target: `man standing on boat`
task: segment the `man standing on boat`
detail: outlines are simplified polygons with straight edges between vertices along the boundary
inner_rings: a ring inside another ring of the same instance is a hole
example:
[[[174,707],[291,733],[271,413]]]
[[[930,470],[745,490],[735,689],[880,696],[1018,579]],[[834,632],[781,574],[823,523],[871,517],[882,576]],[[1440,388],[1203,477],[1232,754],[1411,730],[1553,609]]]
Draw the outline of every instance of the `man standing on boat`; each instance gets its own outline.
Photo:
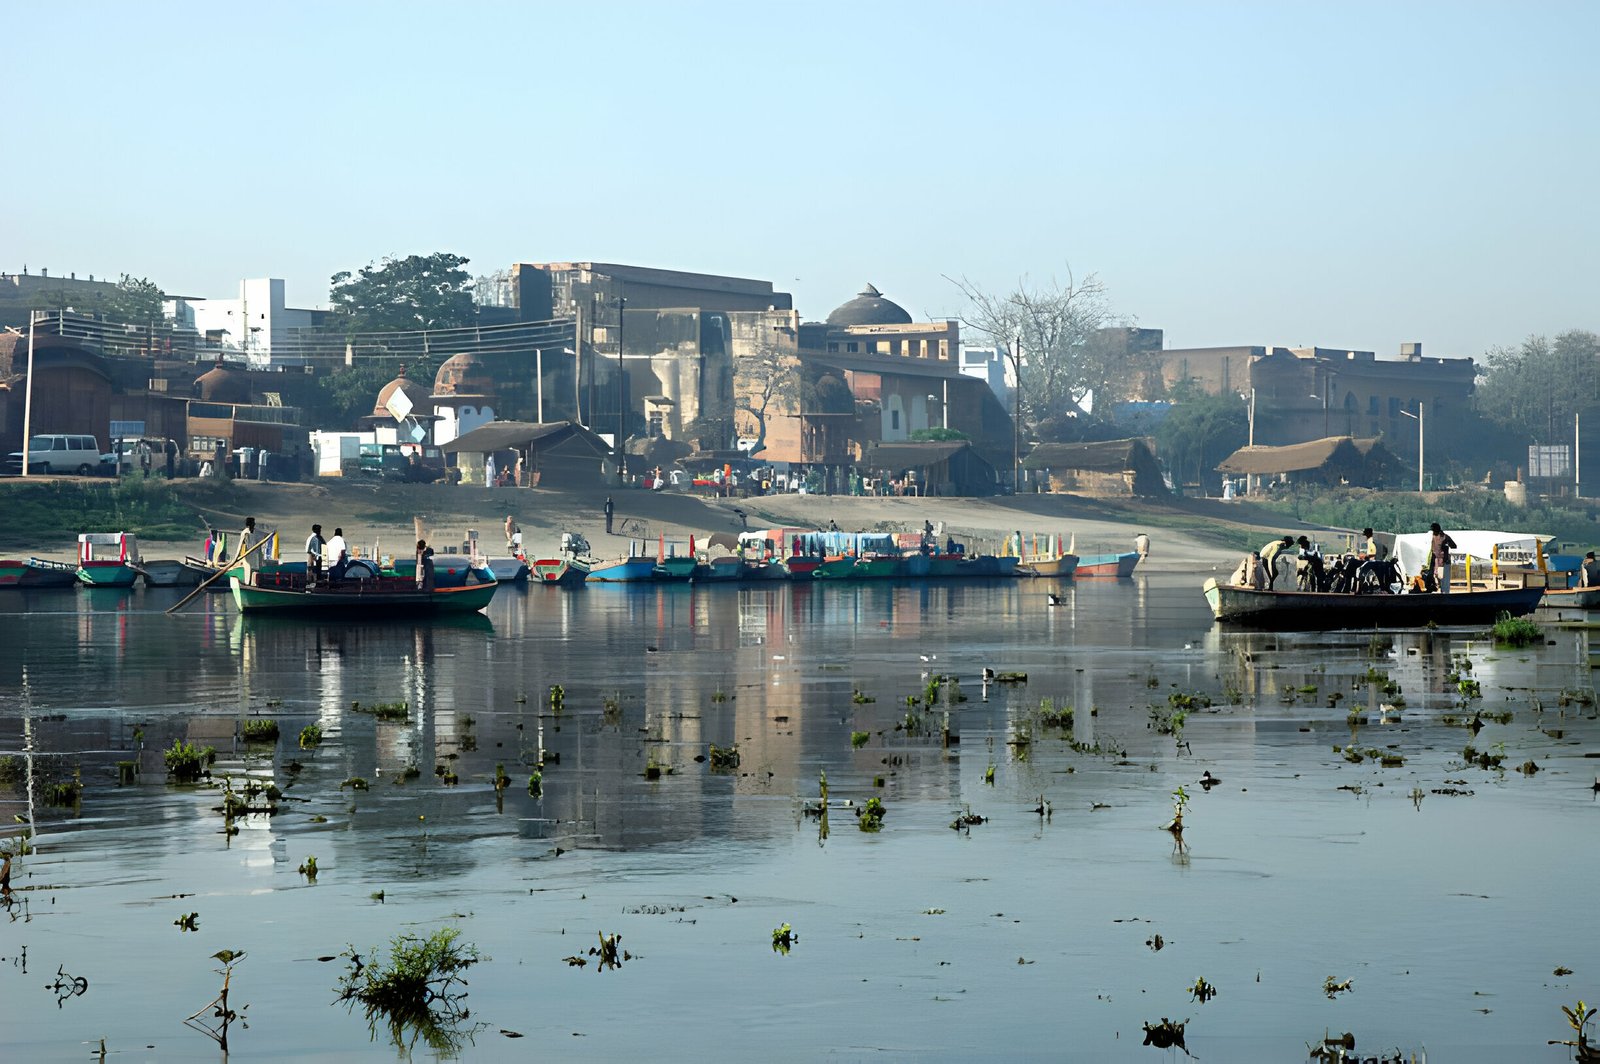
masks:
[[[313,524],[305,546],[307,570],[306,587],[313,587],[323,580],[323,552],[325,541],[321,533],[321,524]]]
[[[1457,546],[1454,540],[1443,531],[1439,523],[1435,522],[1430,525],[1431,536],[1429,554],[1428,570],[1425,576],[1425,583],[1429,584],[1427,590],[1447,594],[1450,590],[1452,557],[1451,552]]]
[[[1580,586],[1588,588],[1600,587],[1600,559],[1597,560],[1595,551],[1590,551],[1585,554],[1580,571]]]
[[[349,563],[348,546],[342,534],[342,528],[336,527],[332,539],[327,541],[324,553],[328,566],[329,584],[335,584],[342,581]]]
[[[435,587],[435,564],[433,560],[434,550],[422,539],[418,539],[416,550],[416,579],[418,590],[425,592],[432,592]]]
[[[1265,570],[1267,591],[1273,590],[1277,574],[1277,559],[1279,554],[1284,551],[1293,548],[1295,542],[1292,536],[1285,535],[1280,539],[1272,541],[1262,548],[1259,555]]]

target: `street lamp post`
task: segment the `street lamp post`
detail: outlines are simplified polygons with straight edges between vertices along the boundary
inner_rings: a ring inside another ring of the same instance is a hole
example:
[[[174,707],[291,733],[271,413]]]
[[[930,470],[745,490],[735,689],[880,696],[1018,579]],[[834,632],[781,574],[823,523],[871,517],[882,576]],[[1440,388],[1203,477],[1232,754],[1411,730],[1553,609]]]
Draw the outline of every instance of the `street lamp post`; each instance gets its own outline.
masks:
[[[1418,488],[1419,496],[1424,490],[1424,449],[1425,439],[1424,432],[1425,422],[1424,418],[1425,410],[1423,402],[1419,399],[1417,405],[1417,412],[1414,414],[1406,410],[1401,410],[1400,414],[1418,421]]]
[[[625,297],[618,297],[616,304],[618,308],[618,388],[617,441],[619,473],[625,485],[627,469],[626,453],[624,444],[625,422],[625,381],[624,358],[624,322],[626,301]]]
[[[34,383],[35,317],[34,312],[30,309],[29,320],[27,366],[27,379],[24,400],[22,455],[22,476],[26,477],[30,475],[29,448],[31,437],[31,412]]]
[[[1021,347],[1021,337],[1019,333],[1014,340],[1013,371],[1014,378],[1013,387],[1014,408],[1013,421],[1013,493],[1020,493],[1020,401],[1021,379],[1020,367]]]

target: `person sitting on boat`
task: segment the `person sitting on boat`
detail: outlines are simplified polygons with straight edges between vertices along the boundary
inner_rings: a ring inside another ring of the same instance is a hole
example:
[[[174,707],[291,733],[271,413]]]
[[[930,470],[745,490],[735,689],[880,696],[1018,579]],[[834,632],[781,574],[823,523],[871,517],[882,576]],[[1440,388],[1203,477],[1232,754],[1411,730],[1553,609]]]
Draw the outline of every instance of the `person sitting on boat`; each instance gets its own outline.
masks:
[[[1600,559],[1597,560],[1595,551],[1590,551],[1585,554],[1583,562],[1580,568],[1580,586],[1588,588],[1600,587]]]
[[[435,587],[435,565],[433,560],[434,550],[422,539],[418,539],[416,550],[416,582],[419,590],[425,592],[432,592]]]
[[[1277,574],[1277,559],[1280,553],[1294,548],[1295,542],[1293,536],[1285,535],[1279,539],[1275,539],[1263,547],[1258,553],[1265,571],[1266,590],[1273,590]]]
[[[1306,536],[1302,535],[1296,541],[1299,551],[1300,560],[1297,566],[1297,578],[1302,590],[1319,591],[1325,590],[1325,570],[1320,550],[1314,547]]]
[[[336,527],[332,539],[327,541],[324,552],[324,556],[327,563],[329,582],[336,584],[343,580],[350,561],[348,546],[342,534],[342,528]]]

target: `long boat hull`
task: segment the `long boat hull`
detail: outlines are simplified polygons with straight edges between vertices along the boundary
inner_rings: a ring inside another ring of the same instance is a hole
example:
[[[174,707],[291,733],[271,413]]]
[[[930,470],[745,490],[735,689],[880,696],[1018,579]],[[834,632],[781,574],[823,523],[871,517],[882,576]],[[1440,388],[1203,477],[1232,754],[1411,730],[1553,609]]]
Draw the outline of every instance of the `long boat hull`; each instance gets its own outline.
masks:
[[[103,562],[89,561],[80,564],[77,571],[77,579],[87,586],[96,587],[124,588],[131,587],[140,574],[139,570],[130,565],[119,562]]]
[[[1220,584],[1212,578],[1204,583],[1204,594],[1217,620],[1241,625],[1310,630],[1362,627],[1404,628],[1433,624],[1438,626],[1491,624],[1503,613],[1518,617],[1534,611],[1544,591],[1540,588],[1510,589],[1442,594],[1365,595],[1324,592],[1266,591]]]
[[[277,587],[248,586],[235,576],[229,578],[232,594],[242,614],[272,612],[336,616],[421,616],[482,611],[490,603],[499,585],[495,582],[421,591],[412,578],[390,577],[347,581],[306,591],[302,582],[285,576]]]
[[[554,558],[537,559],[529,563],[531,572],[530,581],[551,586],[575,587],[582,586],[591,573],[587,564],[575,558]]]
[[[194,587],[203,579],[202,575],[182,562],[175,560],[146,560],[139,565],[148,587]]]
[[[1545,590],[1541,605],[1548,607],[1578,608],[1591,610],[1600,608],[1600,588],[1591,587],[1556,590]]]
[[[1073,554],[1065,554],[1055,558],[1041,558],[1027,561],[1017,570],[1021,572],[1025,571],[1034,576],[1041,577],[1066,578],[1074,575],[1079,565],[1079,557]]]
[[[1131,577],[1140,557],[1135,551],[1118,554],[1107,554],[1088,556],[1080,556],[1074,575],[1078,577]]]
[[[0,560],[0,589],[62,588],[75,586],[78,582],[77,567],[64,563],[31,558],[24,560]]]
[[[693,576],[698,564],[694,557],[668,557],[655,564],[652,570],[654,580],[666,582],[688,582]]]
[[[625,559],[598,564],[591,568],[588,580],[605,583],[614,582],[650,582],[655,579],[653,573],[656,563],[654,559],[646,556],[636,556]]]

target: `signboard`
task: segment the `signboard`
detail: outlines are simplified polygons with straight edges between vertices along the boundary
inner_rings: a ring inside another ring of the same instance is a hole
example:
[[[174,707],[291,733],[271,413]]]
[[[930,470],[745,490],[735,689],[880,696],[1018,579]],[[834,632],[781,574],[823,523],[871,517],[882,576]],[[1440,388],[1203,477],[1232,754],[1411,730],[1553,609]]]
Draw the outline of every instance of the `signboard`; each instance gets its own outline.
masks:
[[[411,412],[414,405],[402,389],[397,388],[387,401],[385,407],[397,422],[402,422]]]
[[[1528,449],[1528,475],[1533,478],[1564,478],[1572,475],[1572,468],[1570,458],[1570,449],[1568,445],[1530,445]]]
[[[146,423],[142,420],[112,420],[109,426],[111,439],[119,439],[138,438],[144,436]]]

